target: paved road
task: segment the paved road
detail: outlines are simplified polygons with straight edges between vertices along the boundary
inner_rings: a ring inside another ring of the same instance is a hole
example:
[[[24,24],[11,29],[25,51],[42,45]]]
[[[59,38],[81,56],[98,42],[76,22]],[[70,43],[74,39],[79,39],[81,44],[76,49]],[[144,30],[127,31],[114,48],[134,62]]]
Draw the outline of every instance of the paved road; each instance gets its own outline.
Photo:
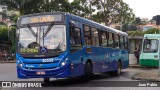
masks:
[[[42,81],[42,79],[19,79],[17,78],[16,65],[15,63],[0,63],[0,81]],[[118,77],[112,77],[108,75],[104,74],[100,74],[93,76],[92,81],[118,81],[116,80],[121,81],[129,81],[133,80],[131,78],[132,74],[134,74],[134,72],[142,71],[143,70],[131,69],[124,69],[126,70],[122,70],[122,74]],[[56,79],[51,79],[54,80]]]
[[[122,70],[122,74],[118,77],[112,77],[108,75],[104,74],[98,74],[92,77],[91,81],[89,82],[81,82],[79,78],[71,79],[61,79],[55,80],[57,79],[52,79],[51,82],[47,84],[42,84],[46,87],[40,88],[35,88],[40,90],[41,90],[45,88],[49,89],[64,90],[76,90],[74,89],[81,90],[85,90],[83,89],[90,90],[100,90],[98,89],[105,90],[156,90],[160,89],[159,87],[154,87],[150,88],[146,87],[136,87],[132,88],[128,87],[105,87],[105,84],[115,83],[116,84],[114,81],[121,81],[123,82],[119,82],[118,84],[126,83],[128,83],[123,81],[127,81],[134,81],[131,78],[132,75],[136,72],[141,72],[146,70],[147,69],[127,68],[129,69]],[[16,64],[14,63],[6,63],[4,64],[0,63],[0,81],[38,81],[42,82],[42,79],[18,79],[16,75]],[[24,88],[22,89],[24,90],[28,90],[36,89],[34,88]],[[12,88],[12,90],[21,90],[22,88]],[[102,86],[98,86],[98,84],[103,84]],[[3,88],[0,88],[0,89],[5,90],[7,90]],[[113,81],[112,82],[108,82],[111,81]]]

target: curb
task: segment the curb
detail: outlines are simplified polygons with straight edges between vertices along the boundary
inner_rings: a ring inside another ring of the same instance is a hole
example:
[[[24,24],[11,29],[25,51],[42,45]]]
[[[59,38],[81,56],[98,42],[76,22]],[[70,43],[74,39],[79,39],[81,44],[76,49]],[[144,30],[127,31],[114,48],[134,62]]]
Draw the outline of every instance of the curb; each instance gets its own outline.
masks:
[[[0,63],[16,63],[16,61],[0,61]]]

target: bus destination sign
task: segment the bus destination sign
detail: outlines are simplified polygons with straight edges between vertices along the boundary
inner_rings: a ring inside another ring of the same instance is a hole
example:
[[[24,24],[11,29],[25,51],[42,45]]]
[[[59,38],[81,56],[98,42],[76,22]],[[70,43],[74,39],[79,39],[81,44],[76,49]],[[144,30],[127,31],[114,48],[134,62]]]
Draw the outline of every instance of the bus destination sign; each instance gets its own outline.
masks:
[[[29,24],[38,23],[49,22],[62,21],[63,19],[62,18],[62,14],[54,14],[56,15],[52,14],[54,15],[43,15],[31,16],[27,17],[26,15],[26,17],[22,17],[20,21],[20,24]]]
[[[54,21],[54,17],[52,16],[44,16],[40,17],[32,17],[30,18],[30,22],[33,23],[45,22],[49,22]]]

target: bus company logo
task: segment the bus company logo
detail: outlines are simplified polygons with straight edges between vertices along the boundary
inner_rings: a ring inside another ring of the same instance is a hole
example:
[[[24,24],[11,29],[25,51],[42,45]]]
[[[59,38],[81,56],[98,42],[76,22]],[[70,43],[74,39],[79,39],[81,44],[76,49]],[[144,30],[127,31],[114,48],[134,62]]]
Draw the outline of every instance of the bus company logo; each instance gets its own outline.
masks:
[[[41,65],[40,63],[39,68],[42,68],[42,64]]]
[[[7,88],[7,87],[11,87],[11,82],[2,82],[2,87]]]
[[[42,87],[42,84],[37,82],[2,82],[2,88],[6,88],[17,87]]]

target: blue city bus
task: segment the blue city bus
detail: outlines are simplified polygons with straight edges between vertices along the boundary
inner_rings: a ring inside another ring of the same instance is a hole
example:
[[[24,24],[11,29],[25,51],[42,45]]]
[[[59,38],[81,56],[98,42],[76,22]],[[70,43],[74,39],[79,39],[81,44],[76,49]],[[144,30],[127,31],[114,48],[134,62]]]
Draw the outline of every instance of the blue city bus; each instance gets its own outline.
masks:
[[[121,69],[125,69],[129,66],[128,41],[128,35],[124,32],[108,27],[86,19],[81,17],[76,16],[68,13],[58,12],[46,12],[44,13],[37,13],[33,14],[25,15],[21,17],[17,20],[17,29],[16,33],[17,37],[17,41],[16,46],[17,44],[16,54],[17,72],[18,78],[22,79],[33,78],[43,78],[44,82],[48,82],[50,78],[61,78],[80,77],[87,81],[89,80],[92,74],[105,72],[109,72],[113,75],[118,75],[121,73]]]

